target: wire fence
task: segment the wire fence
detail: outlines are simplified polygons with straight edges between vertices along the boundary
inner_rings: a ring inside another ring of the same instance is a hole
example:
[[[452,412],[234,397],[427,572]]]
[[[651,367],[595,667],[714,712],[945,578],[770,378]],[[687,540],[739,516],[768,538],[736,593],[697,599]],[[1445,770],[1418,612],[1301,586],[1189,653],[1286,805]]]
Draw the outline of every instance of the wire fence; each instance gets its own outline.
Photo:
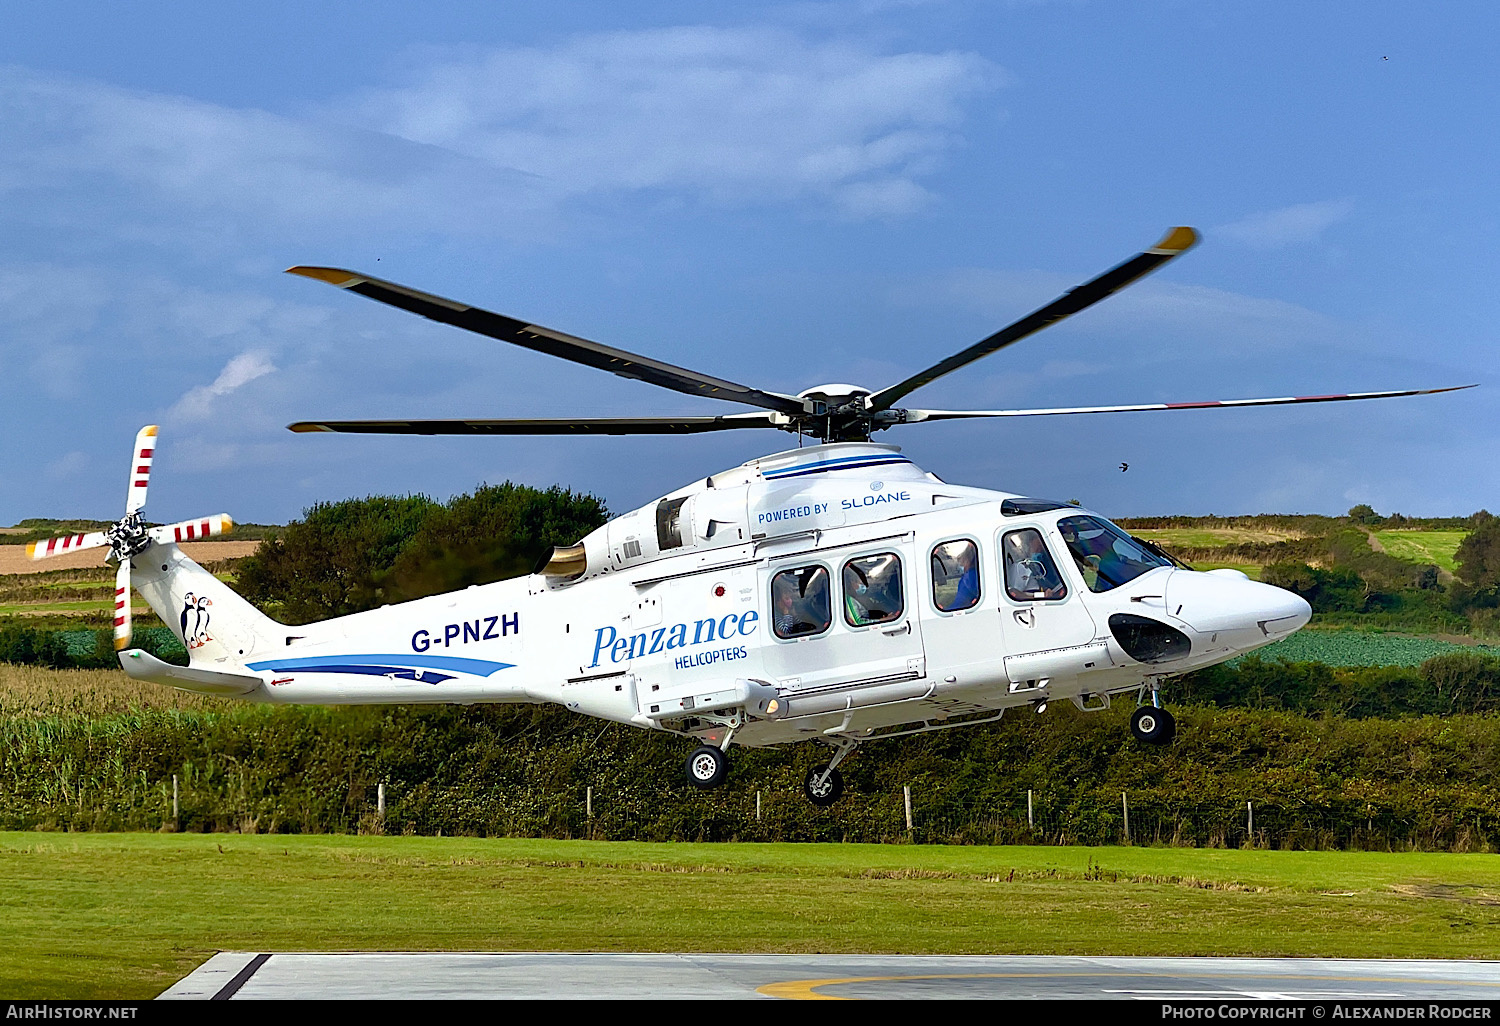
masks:
[[[232,772],[209,777],[186,766],[186,773],[153,782],[140,775],[115,786],[89,787],[61,775],[40,794],[0,793],[0,829],[175,830],[202,832],[451,835],[642,841],[823,842],[982,845],[1125,845],[1306,850],[1433,851],[1493,851],[1500,847],[1500,816],[1486,809],[1440,808],[1416,813],[1349,801],[1334,804],[1237,802],[1169,803],[1150,796],[1094,791],[1072,795],[1031,792],[978,800],[927,797],[913,786],[875,794],[846,794],[832,809],[815,809],[799,791],[725,787],[714,791],[614,791],[586,786],[566,791],[511,788],[449,790],[430,786],[352,785],[341,795],[257,794]]]

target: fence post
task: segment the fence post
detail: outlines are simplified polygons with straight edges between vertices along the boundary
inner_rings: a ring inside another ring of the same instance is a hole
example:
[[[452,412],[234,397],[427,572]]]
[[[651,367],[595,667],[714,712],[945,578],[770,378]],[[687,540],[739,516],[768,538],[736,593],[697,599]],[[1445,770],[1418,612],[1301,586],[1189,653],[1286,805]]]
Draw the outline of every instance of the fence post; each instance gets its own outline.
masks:
[[[180,825],[178,774],[173,773],[172,778],[173,795],[172,800],[174,830]]]
[[[592,793],[593,789],[591,785],[586,787],[586,818],[592,819]]]
[[[383,782],[378,782],[377,787],[377,818],[378,828],[383,834],[383,827],[386,807],[385,802],[385,788]]]
[[[762,795],[760,790],[756,790],[756,819],[758,823],[762,818]]]
[[[1128,801],[1126,792],[1122,792],[1122,802],[1124,834],[1124,839],[1127,844],[1130,843],[1131,837],[1129,819]]]
[[[910,785],[904,785],[903,788],[906,828],[909,834],[913,831],[913,821]]]
[[[1253,809],[1253,805],[1251,801],[1246,801],[1247,811],[1247,833],[1252,847],[1254,843]]]
[[[1027,810],[1028,830],[1034,830],[1033,799],[1033,791],[1028,788],[1027,797]]]

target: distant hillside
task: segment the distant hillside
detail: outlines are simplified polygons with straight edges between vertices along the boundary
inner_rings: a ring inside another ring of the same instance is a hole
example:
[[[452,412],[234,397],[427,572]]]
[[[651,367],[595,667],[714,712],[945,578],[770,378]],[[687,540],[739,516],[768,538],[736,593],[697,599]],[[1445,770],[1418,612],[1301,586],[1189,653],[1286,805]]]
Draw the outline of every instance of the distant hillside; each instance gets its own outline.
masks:
[[[1500,632],[1492,595],[1458,580],[1457,552],[1466,538],[1480,525],[1494,520],[1485,510],[1466,517],[1415,518],[1396,514],[1382,516],[1363,504],[1340,518],[1318,515],[1282,515],[1121,518],[1118,523],[1133,534],[1154,543],[1196,569],[1233,568],[1259,580],[1298,592],[1314,606],[1314,627],[1341,624],[1410,631],[1492,636]]]
[[[0,529],[0,545],[8,544],[13,545],[24,544],[57,536],[106,530],[113,525],[114,521],[44,518],[27,518],[11,527]],[[238,540],[256,541],[274,535],[284,529],[279,525],[267,525],[235,522],[231,537]],[[148,521],[148,526],[161,526],[156,522]]]

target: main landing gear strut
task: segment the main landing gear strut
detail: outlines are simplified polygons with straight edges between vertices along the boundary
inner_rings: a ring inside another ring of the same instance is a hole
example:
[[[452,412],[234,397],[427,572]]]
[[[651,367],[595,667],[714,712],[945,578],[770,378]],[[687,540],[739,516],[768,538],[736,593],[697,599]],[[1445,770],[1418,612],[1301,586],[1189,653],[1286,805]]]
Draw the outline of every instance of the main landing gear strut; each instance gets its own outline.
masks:
[[[813,805],[822,808],[832,806],[842,795],[844,786],[842,776],[837,767],[857,746],[858,742],[845,738],[827,742],[836,750],[828,765],[812,767],[804,780],[804,794]]]
[[[841,797],[844,787],[842,775],[838,769],[839,764],[855,750],[859,743],[848,738],[826,741],[835,751],[829,763],[811,768],[804,781],[804,794],[813,805],[822,808],[830,807]],[[695,749],[687,759],[686,771],[689,784],[701,789],[714,789],[724,782],[727,772],[728,761],[725,752],[733,733],[731,729],[719,745],[703,745]]]

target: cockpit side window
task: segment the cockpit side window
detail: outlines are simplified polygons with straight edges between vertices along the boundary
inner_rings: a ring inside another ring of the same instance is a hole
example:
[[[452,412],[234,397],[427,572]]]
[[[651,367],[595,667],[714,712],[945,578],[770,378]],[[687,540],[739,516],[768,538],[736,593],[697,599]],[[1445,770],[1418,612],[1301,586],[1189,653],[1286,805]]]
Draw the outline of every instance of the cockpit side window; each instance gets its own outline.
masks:
[[[1058,520],[1058,527],[1087,586],[1095,593],[1108,591],[1160,566],[1172,566],[1170,561],[1151,552],[1134,539],[1107,521],[1090,516],[1074,516]]]
[[[891,622],[900,618],[904,611],[900,559],[894,552],[853,558],[844,564],[842,575],[846,621],[850,626],[859,627]]]
[[[955,612],[973,608],[981,598],[977,547],[972,540],[960,539],[937,544],[932,550],[931,563],[933,602],[937,609],[944,612]]]
[[[777,638],[792,639],[821,634],[831,626],[831,600],[828,569],[819,564],[780,571],[772,578],[771,589],[773,630]]]
[[[1001,544],[1004,579],[1008,596],[1015,601],[1058,600],[1066,597],[1067,589],[1037,529],[1027,528],[1006,533]]]

